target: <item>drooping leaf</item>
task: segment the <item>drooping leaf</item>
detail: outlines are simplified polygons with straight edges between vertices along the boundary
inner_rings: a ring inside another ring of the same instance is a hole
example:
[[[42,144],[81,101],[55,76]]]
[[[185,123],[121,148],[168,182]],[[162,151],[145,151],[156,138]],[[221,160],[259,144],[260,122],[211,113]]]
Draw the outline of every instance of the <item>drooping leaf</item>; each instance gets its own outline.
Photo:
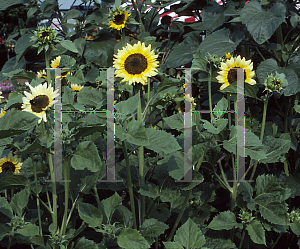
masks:
[[[259,2],[251,1],[242,8],[240,15],[242,23],[246,25],[248,30],[252,36],[255,41],[259,44],[261,44],[268,40],[274,33],[280,24],[285,21],[286,14],[286,8],[281,2],[277,2],[267,11],[263,10]]]
[[[80,249],[84,248],[88,249],[86,248],[93,249],[98,249],[98,247],[95,243],[94,241],[86,239],[87,238],[82,237],[78,242],[75,247],[75,249]]]
[[[190,218],[177,230],[175,237],[174,235],[174,241],[180,244],[185,248],[189,249],[196,248],[201,248],[205,243],[205,238],[200,229]]]
[[[104,215],[103,219],[103,223],[110,223],[113,213],[114,213],[117,206],[122,205],[122,197],[115,193],[115,194],[108,198],[101,201],[101,211]]]
[[[205,246],[210,249],[237,249],[236,245],[229,239],[225,240],[225,239],[218,238],[214,238],[206,237],[206,242]]]
[[[31,223],[30,223],[26,225],[20,229],[18,229],[17,228],[16,233],[18,233],[24,236],[29,237],[39,235],[39,227]]]
[[[166,249],[184,249],[184,247],[180,244],[177,242],[167,242],[163,241],[163,243]]]
[[[10,204],[14,212],[20,217],[23,215],[23,212],[25,208],[27,205],[29,198],[29,193],[28,189],[24,189],[19,192],[15,194],[14,195],[11,200],[11,202]]]
[[[135,229],[129,228],[124,228],[121,233],[117,238],[117,242],[120,247],[126,249],[142,249],[140,248],[146,249],[150,248],[150,246],[146,239]]]
[[[151,218],[152,219],[147,219],[144,221],[140,230],[142,236],[146,238],[147,237],[149,237],[154,238],[159,236],[164,233],[165,230],[169,228],[169,226],[155,219]]]
[[[216,215],[208,226],[208,228],[215,230],[229,230],[235,227],[238,228],[242,229],[242,224],[236,222],[236,219],[235,214],[230,211],[224,211],[226,212],[222,212]]]
[[[263,227],[261,223],[257,220],[253,220],[248,224],[246,225],[246,229],[248,232],[252,241],[257,244],[262,244],[266,245],[266,241],[264,228]]]
[[[116,111],[124,114],[125,115],[133,114],[136,110],[138,106],[139,102],[139,98],[140,94],[139,92],[132,97],[131,97],[126,100],[116,104],[115,107]]]
[[[7,201],[5,197],[0,197],[0,212],[6,215],[7,217],[12,218],[13,216],[13,212],[11,207]]]
[[[89,225],[89,227],[101,227],[103,217],[101,213],[97,208],[90,204],[89,203],[79,202],[78,205],[78,212],[81,219]]]
[[[290,227],[294,234],[296,234],[298,237],[300,234],[300,220],[295,220],[294,222],[290,224]]]

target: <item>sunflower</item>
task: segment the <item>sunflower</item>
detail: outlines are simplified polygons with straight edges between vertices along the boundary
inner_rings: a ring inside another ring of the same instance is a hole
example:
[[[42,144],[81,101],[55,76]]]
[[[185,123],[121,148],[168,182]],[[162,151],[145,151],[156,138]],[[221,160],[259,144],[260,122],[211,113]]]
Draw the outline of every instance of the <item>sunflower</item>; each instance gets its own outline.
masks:
[[[61,56],[57,56],[53,61],[52,59],[50,66],[51,64],[51,68],[58,68],[60,64]]]
[[[72,91],[77,92],[78,92],[85,86],[83,86],[76,84],[71,84]]]
[[[124,79],[120,82],[128,81],[130,85],[136,83],[147,84],[147,77],[149,77],[157,75],[157,71],[156,67],[158,67],[158,61],[156,60],[158,56],[154,54],[153,49],[151,52],[151,44],[147,48],[143,42],[141,45],[140,40],[138,43],[132,46],[129,44],[121,50],[118,50],[118,54],[113,56],[115,57],[113,65],[116,69],[115,75]]]
[[[4,108],[1,108],[0,117],[0,118],[4,116],[6,112],[5,110],[4,112]]]
[[[244,72],[245,82],[251,85],[257,84],[255,83],[257,82],[251,78],[256,74],[254,73],[256,72],[252,71],[253,67],[253,62],[252,64],[251,60],[246,61],[244,57],[242,60],[240,56],[236,57],[237,58],[231,57],[232,58],[226,60],[226,62],[221,63],[220,69],[222,70],[217,73],[219,74],[216,78],[222,85],[219,90],[222,90],[237,80],[237,70],[234,68],[243,68]]]
[[[126,22],[128,18],[131,14],[123,8],[121,7],[117,8],[113,8],[110,13],[109,18],[110,19],[109,24],[111,28],[119,30],[125,27]]]
[[[24,94],[27,96],[22,98],[23,102],[22,108],[24,112],[25,111],[30,112],[34,114],[40,118],[41,119],[37,122],[40,123],[43,119],[46,123],[47,121],[46,114],[46,110],[59,100],[54,100],[55,97],[59,96],[59,93],[57,93],[58,89],[54,91],[53,92],[53,88],[49,85],[48,89],[46,84],[41,84],[33,88],[30,84],[29,86],[31,90],[31,94],[25,91],[24,90]]]
[[[43,70],[38,72],[37,75],[38,78],[42,78],[47,79],[47,75],[45,70],[43,68]]]
[[[16,174],[20,173],[19,170],[21,168],[22,164],[19,159],[15,156],[13,157],[11,152],[10,152],[7,157],[1,158],[0,161],[0,173],[2,172],[6,172],[11,171],[15,173]]]
[[[5,97],[1,96],[2,92],[0,90],[0,99],[3,98]]]

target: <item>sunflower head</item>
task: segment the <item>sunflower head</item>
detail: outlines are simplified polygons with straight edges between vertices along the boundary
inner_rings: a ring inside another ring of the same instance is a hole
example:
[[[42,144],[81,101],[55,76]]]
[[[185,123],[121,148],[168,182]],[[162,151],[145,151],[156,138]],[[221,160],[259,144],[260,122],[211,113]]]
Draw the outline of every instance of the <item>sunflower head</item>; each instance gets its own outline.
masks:
[[[39,79],[42,78],[47,79],[47,75],[45,70],[44,69],[41,71],[37,72],[37,76]]]
[[[124,28],[128,18],[131,14],[125,9],[121,7],[115,7],[110,11],[109,18],[109,24],[111,28],[119,30],[123,28]]]
[[[54,49],[55,49],[54,45],[61,40],[57,37],[58,32],[50,27],[42,26],[38,27],[38,30],[32,32],[35,34],[31,37],[31,41],[35,41],[36,43],[32,46],[37,47],[38,47],[38,55],[44,48],[46,51],[48,50],[50,46]]]
[[[227,53],[225,56],[226,59],[230,59],[232,57],[230,53]]]
[[[206,57],[207,62],[213,65],[217,68],[220,64],[221,58],[215,54],[214,55],[210,55],[208,52],[208,55]]]
[[[8,172],[10,171],[15,173],[16,174],[20,173],[19,171],[22,165],[22,164],[18,158],[17,156],[12,156],[12,152],[10,152],[7,157],[1,158],[0,161],[0,173],[3,172]]]
[[[190,111],[194,111],[196,106],[196,103],[194,101],[195,99],[194,98],[190,96],[190,94],[185,95],[185,93],[183,93],[182,96],[185,100],[191,103],[191,107]],[[181,101],[175,101],[176,103],[176,108],[177,108],[179,113],[181,113],[185,111],[185,101],[183,100]]]
[[[117,77],[123,78],[122,82],[128,81],[130,85],[132,84],[139,83],[143,84],[147,83],[147,77],[149,77],[157,75],[157,71],[156,67],[158,67],[158,63],[157,59],[158,55],[155,55],[153,50],[151,50],[151,44],[147,48],[144,43],[140,43],[140,41],[132,46],[129,44],[121,50],[118,50],[117,55],[114,55],[114,61],[113,65],[116,69],[115,73]]]
[[[244,81],[249,84],[252,85],[256,84],[256,82],[253,78],[256,72],[252,71],[253,67],[253,62],[252,64],[251,60],[246,61],[244,57],[242,60],[240,56],[237,57],[232,57],[224,62],[222,62],[220,67],[218,68],[222,70],[217,73],[219,74],[216,78],[222,85],[219,90],[222,90],[234,82],[237,81],[237,69],[235,68],[243,68],[244,70]]]
[[[22,98],[23,102],[22,108],[24,112],[25,111],[30,112],[34,114],[40,118],[41,119],[37,122],[40,123],[43,119],[46,123],[47,121],[46,114],[46,110],[52,106],[52,105],[58,101],[59,100],[54,100],[54,98],[60,95],[57,93],[58,89],[54,91],[53,92],[53,88],[49,85],[48,89],[46,82],[45,84],[41,84],[33,88],[30,84],[29,86],[30,88],[32,93],[31,94],[25,91],[24,90],[25,97]]]
[[[263,91],[268,91],[271,93],[276,92],[281,93],[281,89],[282,91],[288,84],[287,79],[286,81],[285,74],[283,73],[279,74],[276,72],[275,76],[271,73],[265,80],[264,84],[265,86],[265,90]]]
[[[60,64],[61,56],[57,56],[53,61],[52,59],[50,66],[51,64],[51,68],[58,68]]]
[[[71,84],[72,91],[77,92],[78,92],[85,86],[83,86],[76,84]]]
[[[0,99],[4,98],[5,97],[1,96],[2,92],[0,90]]]

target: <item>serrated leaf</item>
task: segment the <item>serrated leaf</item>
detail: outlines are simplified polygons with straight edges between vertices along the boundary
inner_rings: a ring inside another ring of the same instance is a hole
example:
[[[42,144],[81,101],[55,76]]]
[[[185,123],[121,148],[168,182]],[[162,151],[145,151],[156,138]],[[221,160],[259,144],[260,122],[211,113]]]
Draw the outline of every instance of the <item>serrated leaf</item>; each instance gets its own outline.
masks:
[[[258,44],[261,44],[268,40],[274,33],[280,24],[285,21],[285,16],[286,10],[285,6],[281,3],[277,2],[267,11],[263,10],[260,4],[256,1],[252,1],[245,5],[242,9],[240,14],[242,21],[242,23],[246,25],[248,30],[254,39]]]
[[[132,97],[131,97],[126,100],[116,104],[115,107],[116,111],[125,114],[123,115],[133,114],[136,110],[138,106],[140,97],[140,92],[139,92]]]
[[[229,239],[225,240],[225,239],[218,238],[214,238],[206,237],[206,242],[205,246],[209,248],[210,249],[237,249],[236,245]]]
[[[209,132],[213,134],[218,134],[227,126],[228,120],[229,119],[220,119],[216,120],[215,124],[214,125],[208,121],[203,119],[200,120],[203,122],[204,122],[203,127],[204,128]]]
[[[86,168],[92,172],[96,172],[103,169],[102,164],[97,148],[93,142],[89,141],[84,141],[79,144],[71,160],[71,164],[74,169],[78,170],[82,170]]]
[[[7,217],[12,218],[13,216],[13,212],[11,207],[7,201],[5,197],[0,197],[0,212],[6,215]]]
[[[226,110],[227,112],[228,103],[226,99],[227,98],[222,97],[222,98],[215,106],[213,110],[213,115],[218,119],[224,116],[225,112]]]
[[[163,240],[163,243],[166,249],[184,249],[184,247],[177,242],[164,242]]]
[[[79,104],[86,105],[91,105],[97,108],[98,104],[102,102],[102,93],[100,90],[90,87],[85,87],[80,90],[80,92],[76,95],[78,95],[77,100]]]
[[[95,228],[93,227],[98,227],[100,228],[102,223],[103,217],[101,212],[97,208],[92,205],[88,203],[79,202],[78,205],[78,212],[81,219],[89,225],[89,227]]]
[[[26,189],[24,189],[19,192],[15,194],[14,195],[11,200],[11,202],[10,204],[14,212],[20,217],[23,215],[23,212],[25,208],[27,205],[29,198],[29,191]]]
[[[18,233],[24,236],[29,236],[29,237],[37,235],[39,235],[39,227],[31,223],[30,223],[26,225],[20,229],[18,229],[17,228],[16,233]]]
[[[238,228],[242,229],[243,228],[242,224],[236,222],[236,219],[235,214],[230,211],[224,211],[226,212],[222,212],[216,215],[208,226],[208,228],[215,230],[229,230],[235,227]]]
[[[117,206],[122,205],[122,197],[120,196],[115,192],[115,194],[101,201],[101,211],[104,215],[103,223],[110,223],[113,213],[114,213]]]
[[[152,219],[147,219],[144,221],[140,230],[142,236],[146,238],[147,237],[151,237],[155,238],[164,233],[165,230],[169,228],[169,226],[155,219],[151,218]]]
[[[248,182],[244,181],[245,182],[240,182],[240,183],[239,187],[243,190],[242,191],[243,200],[247,202],[247,206],[250,210],[254,210],[255,208],[255,202],[253,198],[253,189],[251,185]]]
[[[82,237],[78,242],[75,247],[75,249],[81,249],[85,248],[88,249],[86,248],[91,249],[98,249],[98,247],[95,243],[94,241],[86,239],[87,238]]]
[[[125,135],[126,141],[129,141],[127,142],[132,143],[139,146],[145,146],[149,145],[149,138],[146,130],[144,126],[142,121],[132,120],[128,123],[127,132]]]
[[[248,232],[252,241],[257,244],[262,244],[266,245],[265,232],[263,227],[259,221],[255,220],[254,220],[250,222],[251,223],[246,225],[246,229]]]
[[[174,241],[177,242],[183,246],[187,249],[196,248],[201,248],[205,243],[205,238],[200,229],[190,218],[177,230],[175,237],[174,235]]]
[[[299,220],[295,220],[292,224],[291,222],[290,227],[294,234],[296,234],[298,237],[300,234],[300,220],[298,219]]]
[[[143,237],[141,235],[136,229],[128,228],[124,228],[121,233],[117,238],[117,242],[120,247],[126,249],[142,249],[140,248],[146,249],[150,248],[150,246],[146,239]]]
[[[70,51],[76,53],[78,53],[78,51],[75,45],[72,41],[68,40],[64,40],[60,41],[61,46]]]
[[[149,145],[145,146],[147,148],[159,153],[163,152],[167,154],[172,153],[181,149],[180,145],[178,143],[172,134],[166,132],[161,130],[157,130],[150,128],[146,128],[146,132],[149,139]]]
[[[245,154],[243,153],[239,155],[241,156],[249,156],[253,159],[257,160],[266,158],[266,153],[262,144],[258,136],[257,136],[248,129],[244,130],[244,126],[232,126],[230,134],[230,139],[228,140],[224,140],[223,142],[223,146],[226,150],[235,154],[237,153],[236,146],[244,147],[245,149]],[[239,134],[243,134],[245,137],[245,147],[244,144],[244,137],[240,139],[241,138],[237,139],[237,133]],[[237,140],[238,140],[238,144],[237,145]]]

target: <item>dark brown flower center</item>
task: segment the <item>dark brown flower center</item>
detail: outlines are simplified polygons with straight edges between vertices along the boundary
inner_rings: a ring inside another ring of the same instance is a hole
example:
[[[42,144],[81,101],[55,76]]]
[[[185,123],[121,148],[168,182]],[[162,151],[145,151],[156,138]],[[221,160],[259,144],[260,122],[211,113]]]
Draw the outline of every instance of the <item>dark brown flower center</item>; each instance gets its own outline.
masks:
[[[7,161],[3,163],[2,168],[2,172],[6,172],[10,171],[15,172],[15,165],[14,163],[10,161]]]
[[[125,19],[125,14],[118,14],[120,15],[115,15],[114,18],[114,23],[117,25],[122,25],[124,23]]]
[[[128,73],[133,75],[142,73],[143,72],[146,70],[148,65],[146,57],[144,55],[137,53],[136,53],[127,57],[127,58],[125,61],[125,66],[124,64],[125,69]]]
[[[36,96],[34,99],[30,100],[31,108],[33,112],[39,113],[45,110],[43,109],[49,105],[49,99],[47,95],[38,95],[40,96]]]
[[[230,69],[228,73],[227,79],[228,79],[229,84],[231,84],[235,81],[237,81],[237,69]],[[246,77],[246,73],[244,69],[244,80]]]
[[[51,34],[50,33],[49,31],[43,31],[40,36],[43,37],[41,38],[47,37]]]

